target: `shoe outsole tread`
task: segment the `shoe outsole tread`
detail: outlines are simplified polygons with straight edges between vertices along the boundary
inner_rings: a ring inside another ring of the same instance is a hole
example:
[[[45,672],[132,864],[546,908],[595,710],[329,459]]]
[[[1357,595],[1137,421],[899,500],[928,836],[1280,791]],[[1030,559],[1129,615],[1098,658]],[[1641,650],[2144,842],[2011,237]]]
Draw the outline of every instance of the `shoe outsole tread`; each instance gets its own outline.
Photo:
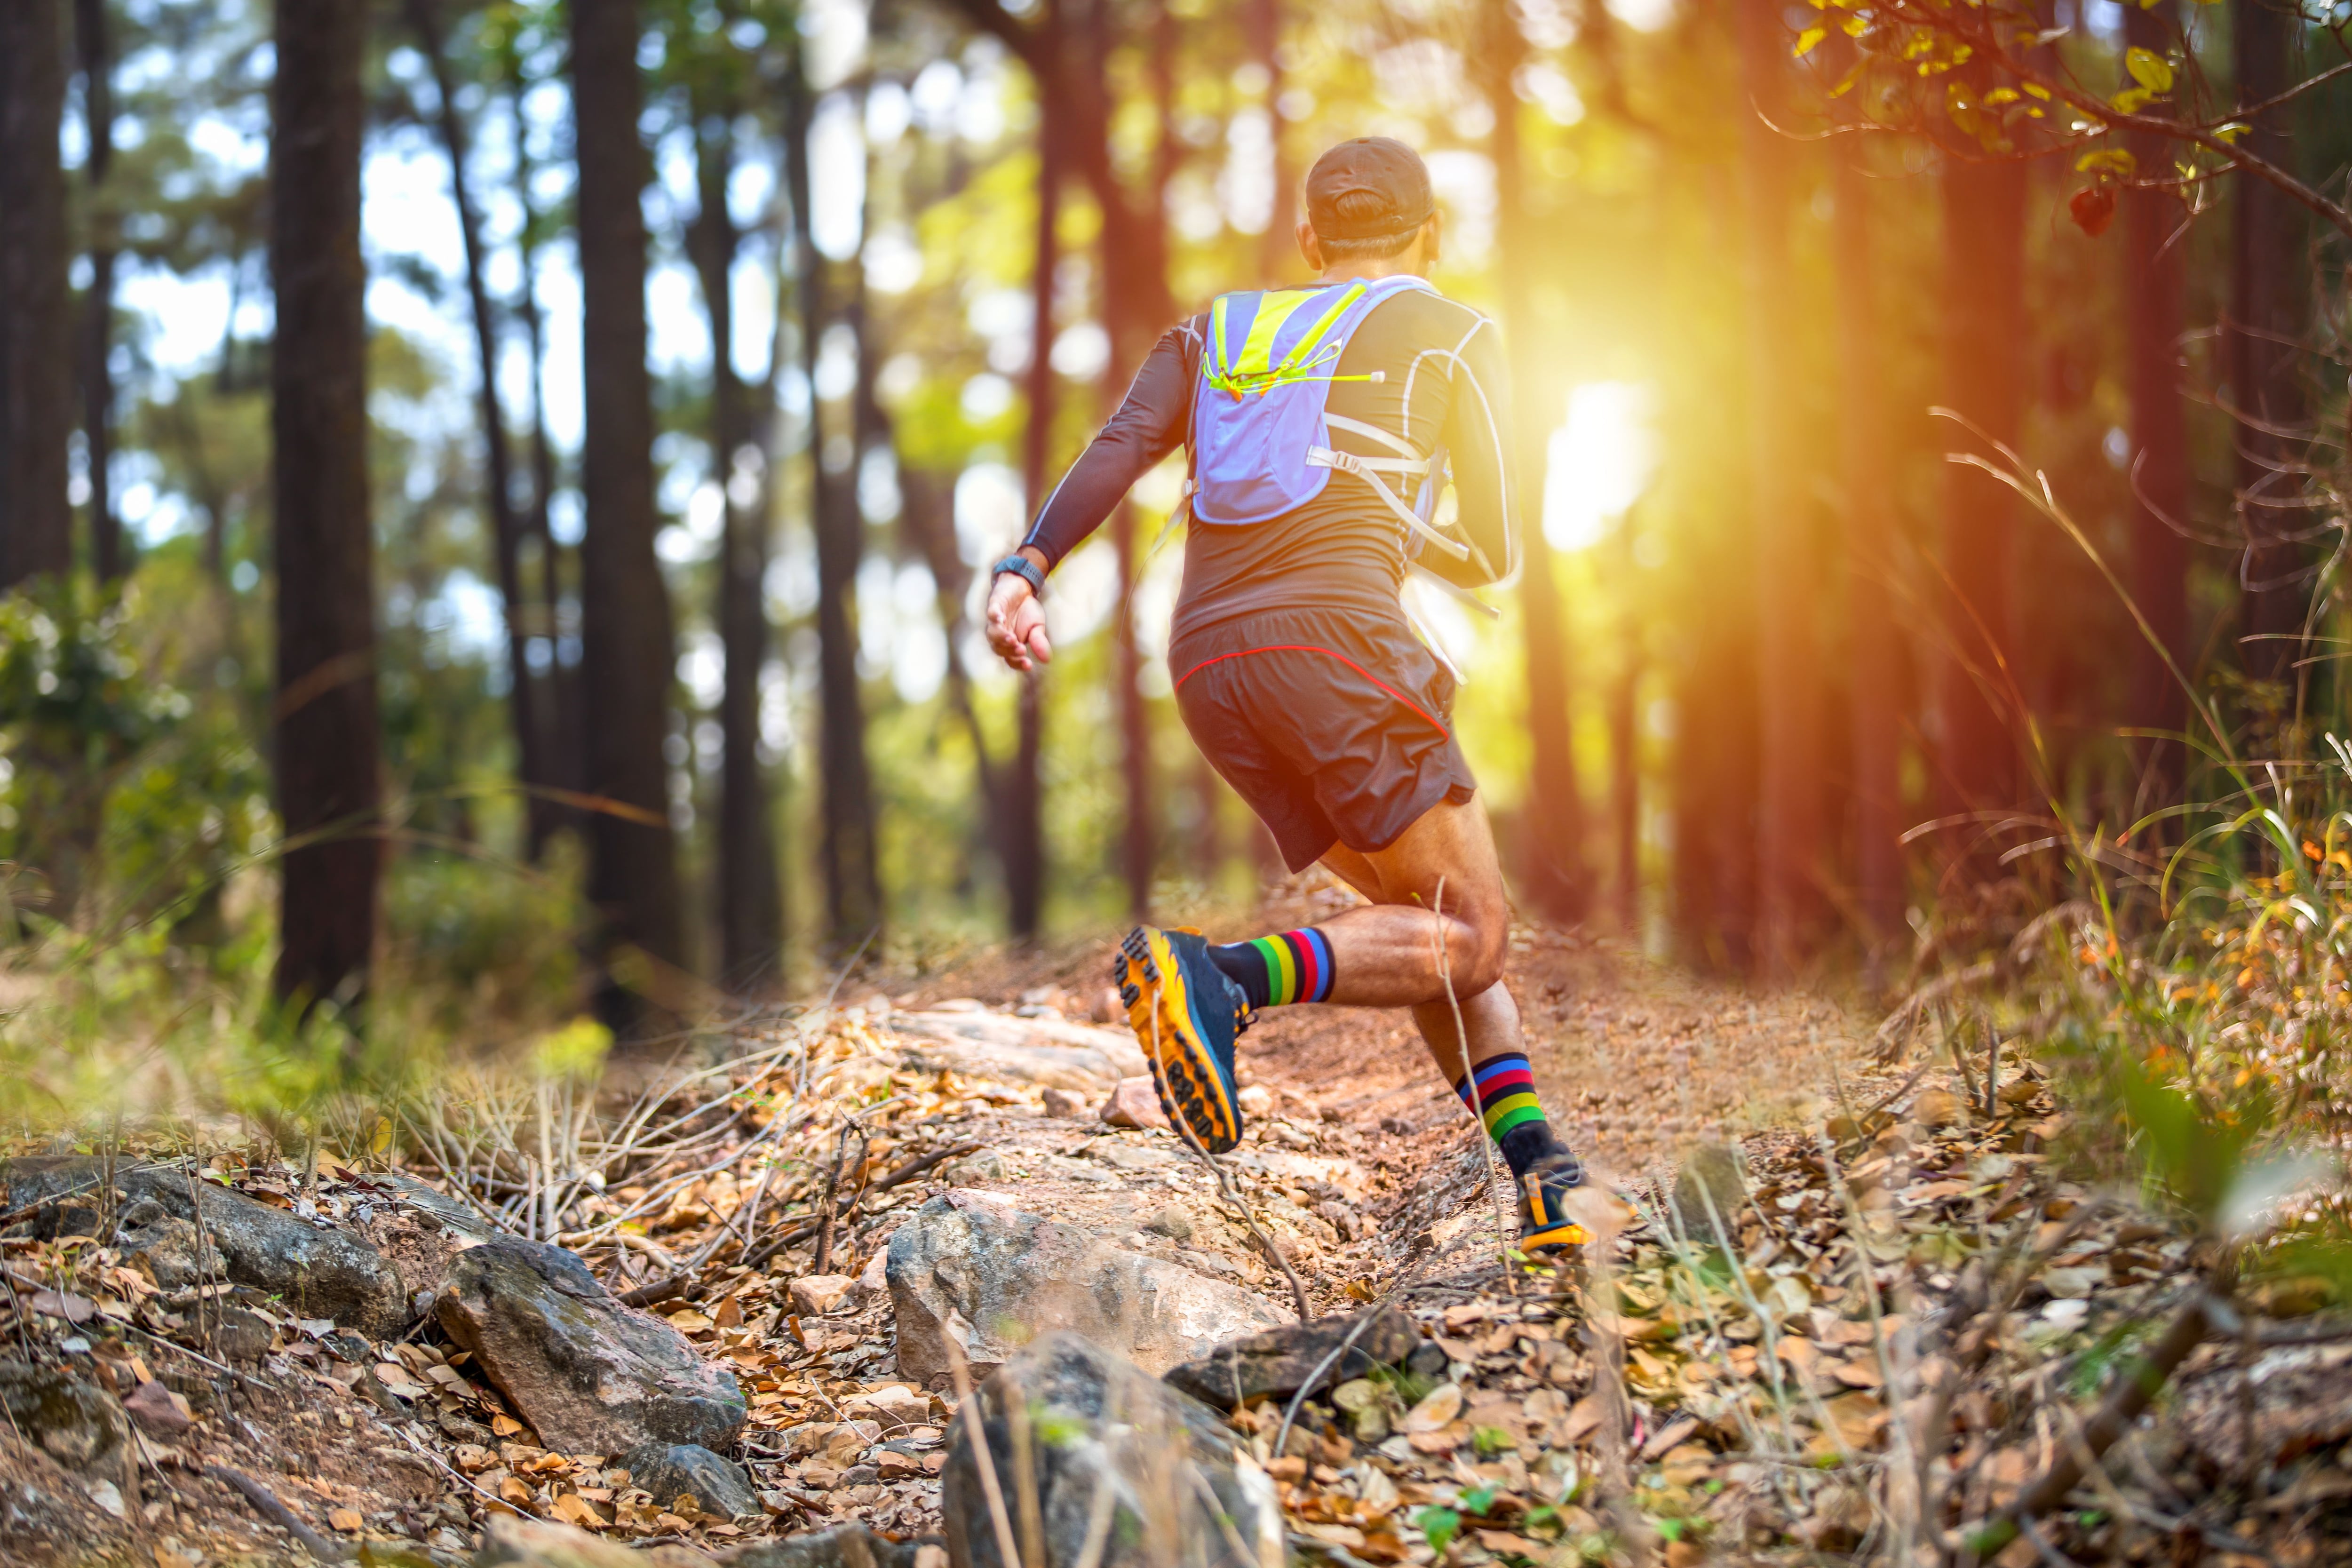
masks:
[[[1125,938],[1113,963],[1113,980],[1152,1068],[1153,1084],[1164,1113],[1185,1128],[1212,1153],[1225,1153],[1239,1144],[1241,1115],[1211,1047],[1202,1036],[1182,966],[1163,931],[1139,926]]]

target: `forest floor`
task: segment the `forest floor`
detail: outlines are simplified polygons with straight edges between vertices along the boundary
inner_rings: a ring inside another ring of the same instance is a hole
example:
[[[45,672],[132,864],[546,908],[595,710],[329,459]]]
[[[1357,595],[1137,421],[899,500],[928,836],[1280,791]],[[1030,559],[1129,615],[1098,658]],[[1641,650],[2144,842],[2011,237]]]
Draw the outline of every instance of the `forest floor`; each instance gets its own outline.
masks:
[[[1226,1171],[1299,1275],[1318,1317],[1392,1298],[1446,1353],[1442,1374],[1309,1399],[1279,1453],[1280,1406],[1235,1412],[1234,1429],[1283,1489],[1297,1550],[1336,1564],[1897,1561],[1935,1518],[1988,1521],[2082,1443],[2067,1403],[2169,1312],[2193,1243],[2123,1195],[2069,1183],[2045,1152],[2066,1116],[2030,1060],[1997,1064],[1994,1077],[1872,1062],[1865,1031],[1828,1000],[1714,985],[1572,934],[1520,931],[1508,967],[1544,1101],[1594,1168],[1596,1243],[1572,1269],[1528,1268],[1499,1258],[1484,1142],[1399,1016],[1345,1007],[1274,1010],[1244,1040],[1254,1130]],[[354,1374],[348,1342],[290,1318],[247,1371],[180,1366],[171,1381],[205,1396],[179,1431],[143,1434],[131,1495],[68,1480],[50,1458],[0,1435],[1,1540],[13,1561],[135,1561],[163,1568],[306,1559],[218,1468],[247,1471],[330,1548],[379,1561],[464,1562],[490,1516],[508,1511],[583,1526],[611,1542],[727,1558],[783,1535],[853,1520],[902,1541],[933,1534],[951,1393],[899,1378],[880,1253],[911,1210],[945,1187],[978,1190],[1256,1293],[1287,1319],[1291,1295],[1197,1162],[1163,1130],[1111,1128],[1007,1054],[954,1040],[959,1023],[1040,1049],[1081,1049],[1107,1008],[1111,936],[1044,957],[988,953],[942,975],[856,984],[790,1055],[756,1028],[710,1092],[702,1152],[619,1183],[558,1238],[739,1374],[752,1406],[740,1447],[769,1518],[729,1522],[665,1510],[604,1456],[547,1452],[429,1321]],[[2352,1561],[2352,1384],[2328,1332],[2264,1349],[2250,1316],[2241,1342],[2192,1352],[2160,1423],[2086,1466],[2095,1504],[2054,1510],[1998,1562]],[[16,1279],[77,1282],[100,1314],[85,1329],[28,1300],[7,1327],[30,1360],[85,1367],[126,1390],[171,1364],[170,1332],[94,1245],[68,1258],[58,1243],[8,1242]],[[837,1159],[847,1110],[868,1136],[856,1202],[819,1237],[820,1173]],[[1269,925],[1311,922],[1349,894],[1294,887],[1263,914]],[[773,1194],[752,1163],[782,1148],[804,1174]],[[747,1268],[728,1226],[787,1247]],[[2021,1259],[2013,1285],[1988,1284],[1977,1257]],[[1730,1145],[1744,1173],[1727,1179],[1693,1149]],[[613,1223],[635,1205],[649,1214],[625,1243]],[[2263,1300],[2277,1318],[2309,1310],[2288,1292]],[[312,1196],[336,1202],[331,1166]]]

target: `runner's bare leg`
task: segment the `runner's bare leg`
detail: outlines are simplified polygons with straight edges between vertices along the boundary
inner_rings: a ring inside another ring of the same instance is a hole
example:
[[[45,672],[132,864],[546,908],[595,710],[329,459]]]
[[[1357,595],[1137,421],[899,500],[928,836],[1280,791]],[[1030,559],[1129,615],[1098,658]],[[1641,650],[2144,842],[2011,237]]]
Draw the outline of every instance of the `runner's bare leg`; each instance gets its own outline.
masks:
[[[1329,1004],[1409,1007],[1431,1057],[1449,1084],[1464,1076],[1464,1053],[1454,1025],[1454,1005],[1458,1002],[1473,1068],[1500,1055],[1524,1052],[1516,1003],[1501,978],[1507,945],[1509,905],[1484,805],[1475,798],[1462,805],[1440,802],[1381,851],[1360,852],[1335,845],[1321,863],[1373,902],[1318,924],[1333,949],[1335,976]],[[1451,973],[1454,1001],[1449,1003],[1440,953]]]

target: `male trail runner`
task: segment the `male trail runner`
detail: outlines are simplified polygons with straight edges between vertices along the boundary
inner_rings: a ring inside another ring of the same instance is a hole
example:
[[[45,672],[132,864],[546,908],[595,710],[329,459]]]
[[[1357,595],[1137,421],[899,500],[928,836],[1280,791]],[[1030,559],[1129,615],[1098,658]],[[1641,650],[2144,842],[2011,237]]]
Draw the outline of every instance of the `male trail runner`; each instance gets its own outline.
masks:
[[[1015,554],[996,565],[985,622],[992,648],[1017,671],[1051,658],[1039,597],[1047,574],[1106,518],[1131,484],[1181,443],[1192,447],[1191,523],[1168,657],[1183,721],[1205,756],[1266,823],[1292,871],[1318,860],[1371,901],[1315,927],[1221,946],[1192,931],[1140,926],[1125,940],[1114,969],[1166,1109],[1213,1152],[1234,1147],[1243,1128],[1232,1067],[1235,1039],[1261,1007],[1306,1003],[1409,1007],[1435,1064],[1482,1119],[1520,1185],[1523,1249],[1553,1248],[1585,1239],[1561,1208],[1583,1172],[1538,1105],[1512,996],[1502,982],[1509,908],[1488,824],[1448,721],[1456,680],[1410,627],[1398,595],[1410,560],[1466,587],[1517,576],[1516,490],[1507,457],[1503,361],[1494,323],[1423,281],[1437,257],[1442,228],[1424,163],[1402,142],[1373,137],[1331,148],[1307,175],[1298,243],[1319,280],[1307,289],[1231,295],[1160,338],[1118,411],[1064,477]],[[1433,527],[1433,504],[1450,462],[1459,524]]]

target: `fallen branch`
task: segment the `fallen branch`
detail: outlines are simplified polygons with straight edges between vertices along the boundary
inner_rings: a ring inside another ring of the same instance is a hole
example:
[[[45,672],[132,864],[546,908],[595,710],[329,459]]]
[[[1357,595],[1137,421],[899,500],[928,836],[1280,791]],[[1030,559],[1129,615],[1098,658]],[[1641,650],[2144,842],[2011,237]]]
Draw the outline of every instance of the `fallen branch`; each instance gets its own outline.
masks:
[[[238,1471],[221,1465],[206,1465],[204,1473],[240,1494],[268,1521],[295,1538],[320,1562],[339,1563],[350,1560],[345,1548],[319,1535],[258,1482]]]
[[[2225,1305],[2213,1286],[2197,1288],[2158,1341],[2142,1355],[2126,1362],[2105,1404],[2082,1430],[2081,1442],[2062,1451],[2035,1480],[1973,1540],[1972,1549],[1984,1561],[2019,1537],[2027,1522],[2060,1505],[2086,1473],[2086,1463],[2097,1461],[2116,1441],[2131,1429],[2178,1366],[2210,1333]]]

